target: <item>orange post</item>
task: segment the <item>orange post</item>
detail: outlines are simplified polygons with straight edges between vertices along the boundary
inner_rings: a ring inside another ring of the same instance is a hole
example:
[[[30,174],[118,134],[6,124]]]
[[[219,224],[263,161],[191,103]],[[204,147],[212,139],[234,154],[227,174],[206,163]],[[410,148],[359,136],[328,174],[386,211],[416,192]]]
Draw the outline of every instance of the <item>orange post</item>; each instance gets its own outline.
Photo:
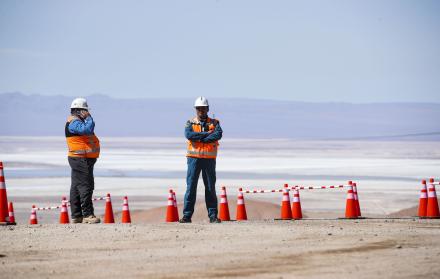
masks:
[[[361,212],[360,207],[359,198],[357,190],[357,183],[354,182],[352,183],[353,187],[353,193],[355,201],[356,211],[357,217],[361,217]]]
[[[106,202],[105,210],[104,223],[115,223],[114,220],[114,216],[112,206],[111,197],[109,193],[107,193]]]
[[[122,213],[121,222],[124,223],[131,223],[131,217],[129,209],[128,200],[127,196],[125,196],[123,200],[123,204]]]
[[[239,191],[237,199],[237,203],[236,218],[237,221],[247,220],[247,215],[246,210],[242,188],[239,188]]]
[[[434,180],[432,177],[429,181],[428,192],[427,210],[427,214],[426,217],[429,218],[440,218],[439,208],[438,203],[435,186],[434,184]]]
[[[298,189],[294,189],[292,207],[292,218],[295,219],[302,219],[302,212],[300,200],[299,191]]]
[[[346,203],[345,218],[347,218],[354,219],[358,217],[354,198],[352,182],[350,181],[349,180],[349,185],[347,193]]]
[[[8,204],[6,187],[4,173],[3,168],[3,164],[4,163],[0,162],[0,222],[8,222],[9,220]]]
[[[427,189],[426,180],[422,180],[422,188],[420,192],[419,201],[418,213],[418,217],[422,217],[422,218],[427,216],[427,201],[428,203]]]
[[[170,189],[169,192],[167,209],[166,214],[166,222],[175,222],[179,220],[176,220],[175,210],[174,206],[173,191],[174,190]]]
[[[62,197],[62,202],[61,206],[60,213],[59,223],[62,224],[68,224],[70,223],[68,214],[67,205],[67,201],[66,197]]]
[[[287,184],[284,185],[281,206],[281,219],[286,220],[291,220],[292,218],[292,213],[290,203],[290,197]]]
[[[14,212],[13,203],[11,202],[9,202],[8,210],[9,212],[9,223],[11,224],[15,224],[15,216]]]
[[[36,207],[34,204],[32,207],[30,219],[29,224],[31,225],[38,224],[37,216],[36,211]]]
[[[223,185],[221,188],[220,211],[219,209],[219,219],[222,221],[230,221],[230,216],[228,202],[227,198],[226,189]]]
[[[173,191],[173,201],[174,211],[175,221],[178,221],[179,219],[179,215],[177,203],[176,194],[174,190]]]

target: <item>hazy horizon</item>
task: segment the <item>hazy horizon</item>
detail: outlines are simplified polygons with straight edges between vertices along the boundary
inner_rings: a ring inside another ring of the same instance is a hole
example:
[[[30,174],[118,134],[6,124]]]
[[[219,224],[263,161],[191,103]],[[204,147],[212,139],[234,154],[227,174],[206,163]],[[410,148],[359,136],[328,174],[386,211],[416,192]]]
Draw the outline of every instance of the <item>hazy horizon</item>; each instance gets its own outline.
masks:
[[[424,103],[383,103],[365,104],[309,102],[245,99],[210,98],[210,116],[219,119],[226,138],[280,138],[303,139],[394,139],[398,136],[401,140],[440,139],[440,104]],[[96,123],[95,132],[101,136],[137,137],[141,136],[168,137],[182,137],[186,121],[195,115],[192,98],[176,98],[172,99],[158,98],[117,99],[103,95],[92,95],[87,100]],[[1,123],[0,135],[16,135],[39,136],[64,135],[64,127],[66,119],[70,112],[71,97],[61,96],[26,95],[17,93],[0,94],[0,119],[8,119]]]
[[[408,101],[388,101],[378,102],[374,101],[368,102],[361,102],[339,101],[306,101],[286,99],[281,99],[266,97],[220,97],[211,97],[205,94],[204,96],[212,100],[240,100],[247,101],[245,100],[258,101],[285,102],[294,103],[317,104],[344,104],[363,105],[386,104],[431,104],[436,105],[440,104],[440,99],[438,102]],[[191,97],[175,97],[163,96],[159,97],[151,96],[141,96],[137,97],[133,96],[113,96],[103,93],[80,94],[71,96],[60,94],[51,94],[29,93],[23,92],[16,90],[18,91],[0,92],[0,95],[14,94],[18,94],[30,97],[34,96],[39,97],[58,97],[69,98],[73,99],[79,97],[88,98],[103,97],[116,100],[187,100],[193,102],[197,96]]]

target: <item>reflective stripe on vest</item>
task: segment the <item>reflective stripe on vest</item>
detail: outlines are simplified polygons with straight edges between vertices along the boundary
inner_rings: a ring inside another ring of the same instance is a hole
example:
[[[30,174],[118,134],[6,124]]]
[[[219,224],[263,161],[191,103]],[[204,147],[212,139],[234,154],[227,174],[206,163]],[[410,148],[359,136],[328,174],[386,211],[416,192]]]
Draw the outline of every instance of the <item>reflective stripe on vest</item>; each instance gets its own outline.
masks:
[[[193,151],[189,150],[188,149],[187,154],[194,155],[199,155],[203,157],[207,156],[214,157],[214,159],[217,155],[217,151],[210,152],[198,151]]]
[[[96,148],[96,149],[78,150],[70,150],[68,151],[76,155],[81,155],[89,153],[95,153],[100,152],[100,148]]]
[[[205,143],[193,141],[188,141],[187,153],[187,157],[215,159],[217,156],[218,145],[219,147],[218,141],[210,143]],[[192,126],[194,132],[202,132],[202,128],[200,123],[196,117],[189,122],[193,125]],[[208,125],[208,131],[214,131],[217,121],[212,119],[208,118],[206,122]]]

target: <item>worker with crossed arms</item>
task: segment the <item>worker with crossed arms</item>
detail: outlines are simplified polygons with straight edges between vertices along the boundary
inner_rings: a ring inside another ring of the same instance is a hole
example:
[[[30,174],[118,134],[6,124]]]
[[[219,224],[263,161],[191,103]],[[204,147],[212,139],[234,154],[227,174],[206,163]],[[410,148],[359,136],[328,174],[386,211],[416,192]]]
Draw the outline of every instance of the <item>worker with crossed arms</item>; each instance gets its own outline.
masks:
[[[194,206],[196,201],[197,185],[200,174],[202,171],[202,176],[205,187],[205,200],[210,223],[218,223],[222,222],[218,218],[218,204],[215,187],[216,179],[216,160],[219,143],[218,142],[222,137],[222,129],[218,120],[208,117],[209,107],[208,100],[204,97],[198,97],[195,102],[194,107],[196,111],[196,117],[187,121],[185,128],[185,136],[188,140],[187,151],[187,187],[184,199],[183,217],[178,221],[181,223],[191,223],[191,218],[194,212]]]

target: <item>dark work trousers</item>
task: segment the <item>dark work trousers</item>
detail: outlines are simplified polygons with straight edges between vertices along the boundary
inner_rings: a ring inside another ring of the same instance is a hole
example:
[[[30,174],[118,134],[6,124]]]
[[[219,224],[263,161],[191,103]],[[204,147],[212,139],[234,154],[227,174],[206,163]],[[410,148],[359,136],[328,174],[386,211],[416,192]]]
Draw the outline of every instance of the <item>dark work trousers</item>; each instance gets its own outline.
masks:
[[[187,218],[191,218],[194,211],[194,207],[196,200],[197,189],[197,185],[199,178],[200,172],[202,172],[202,176],[205,187],[205,200],[209,218],[217,217],[218,209],[216,191],[215,187],[216,179],[216,159],[192,158],[188,156],[187,161],[188,170],[187,168],[187,187],[184,199],[184,204],[183,215]]]
[[[92,196],[94,188],[94,180],[93,169],[97,159],[91,158],[72,157],[68,157],[69,164],[72,170],[71,173],[71,185],[70,194],[71,214],[72,218],[87,217],[94,214],[93,202],[92,201]]]

